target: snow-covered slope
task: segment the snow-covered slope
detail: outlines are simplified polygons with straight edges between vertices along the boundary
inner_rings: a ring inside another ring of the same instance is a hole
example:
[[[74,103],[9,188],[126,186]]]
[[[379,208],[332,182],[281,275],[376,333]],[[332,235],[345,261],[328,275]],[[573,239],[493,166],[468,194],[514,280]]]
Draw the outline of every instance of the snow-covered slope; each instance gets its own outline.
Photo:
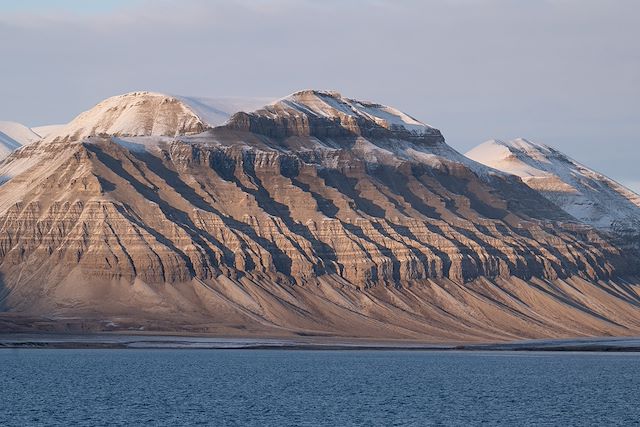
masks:
[[[21,144],[14,139],[10,137],[3,132],[0,131],[0,159],[2,159],[9,155],[13,151],[22,146]]]
[[[82,113],[62,128],[48,135],[47,140],[53,140],[63,138],[78,140],[92,135],[105,134],[121,136],[138,136],[155,135],[172,136],[178,133],[198,133],[206,128],[205,123],[186,105],[176,98],[161,94],[148,92],[135,92],[109,98],[101,102],[91,109]]]
[[[42,138],[38,134],[28,127],[22,124],[16,122],[4,121],[0,121],[0,132],[1,132],[21,145],[25,145],[36,141]]]
[[[112,97],[101,102],[88,111],[82,113],[68,124],[50,133],[46,138],[47,140],[65,139],[79,140],[89,136],[103,134],[118,136],[173,136],[200,133],[206,129],[224,123],[236,110],[257,108],[264,100],[257,99],[223,98],[218,99],[176,96],[151,92],[133,92]]]
[[[50,125],[45,125],[41,126],[33,127],[30,129],[42,138],[45,138],[52,133],[60,130],[66,125],[64,124],[54,124]]]
[[[252,111],[261,107],[273,101],[273,98],[264,98],[256,97],[252,98],[236,97],[218,97],[214,98],[208,97],[199,97],[175,95],[176,98],[183,102],[203,120],[208,126],[213,127],[221,125],[229,119],[233,113],[244,111]]]
[[[16,122],[6,121],[0,121],[0,159],[5,158],[10,153],[23,145],[29,144],[40,139],[40,136],[28,127]]]
[[[546,145],[534,143],[525,139],[517,139],[510,141],[490,140],[465,153],[469,158],[501,171],[519,176],[523,181],[577,219],[597,227],[607,229],[616,224],[640,220],[640,196],[622,185],[570,158],[557,150]]]

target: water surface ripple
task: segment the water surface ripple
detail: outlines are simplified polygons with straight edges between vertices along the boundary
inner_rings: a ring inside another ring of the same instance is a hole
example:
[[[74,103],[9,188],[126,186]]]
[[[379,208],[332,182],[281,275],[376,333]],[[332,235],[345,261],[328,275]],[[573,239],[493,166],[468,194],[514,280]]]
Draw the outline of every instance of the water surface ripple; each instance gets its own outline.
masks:
[[[640,388],[640,353],[565,353],[394,351],[199,350],[60,350],[20,349],[0,351],[0,426],[14,426],[198,425],[263,426],[267,425],[334,426],[367,425],[630,425],[640,423],[640,408],[637,399]]]

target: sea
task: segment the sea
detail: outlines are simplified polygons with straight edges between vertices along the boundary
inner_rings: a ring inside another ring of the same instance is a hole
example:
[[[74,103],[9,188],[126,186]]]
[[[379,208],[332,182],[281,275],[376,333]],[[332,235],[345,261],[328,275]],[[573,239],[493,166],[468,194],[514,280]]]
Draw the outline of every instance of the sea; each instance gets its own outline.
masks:
[[[638,425],[640,421],[640,353],[482,351],[229,349],[219,350],[169,349],[1,349],[0,354],[0,426],[7,426],[304,426],[462,426],[485,425],[522,426],[591,426]]]

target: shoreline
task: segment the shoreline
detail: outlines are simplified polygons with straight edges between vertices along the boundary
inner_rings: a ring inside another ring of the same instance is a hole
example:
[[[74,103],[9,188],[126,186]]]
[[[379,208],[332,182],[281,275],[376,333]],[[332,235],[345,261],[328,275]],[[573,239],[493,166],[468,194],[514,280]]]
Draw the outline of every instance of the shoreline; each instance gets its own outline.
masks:
[[[0,333],[0,349],[116,349],[149,350],[185,349],[198,350],[289,350],[362,351],[451,351],[470,352],[474,351],[507,352],[640,352],[640,337],[601,337],[566,339],[529,340],[495,343],[425,343],[410,341],[384,341],[378,340],[327,338],[317,337],[304,339],[248,338],[190,336],[99,333],[86,334],[44,333]]]

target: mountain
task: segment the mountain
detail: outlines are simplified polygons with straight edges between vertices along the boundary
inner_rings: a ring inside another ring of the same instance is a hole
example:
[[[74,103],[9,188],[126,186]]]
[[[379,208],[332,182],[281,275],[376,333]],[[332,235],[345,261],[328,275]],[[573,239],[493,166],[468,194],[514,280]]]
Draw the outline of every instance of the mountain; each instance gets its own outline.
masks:
[[[0,121],[0,159],[4,158],[10,153],[23,145],[31,143],[40,139],[39,135],[29,128],[17,122]]]
[[[602,229],[610,229],[618,224],[637,223],[640,219],[640,196],[613,180],[581,164],[555,149],[546,145],[534,143],[523,138],[507,142],[498,140],[487,141],[466,153],[467,157],[498,170],[521,177],[524,182],[577,219]]]
[[[222,98],[216,99],[176,96],[150,92],[135,92],[109,98],[101,102],[91,109],[81,114],[65,126],[55,130],[47,135],[48,140],[60,139],[71,140],[79,140],[89,136],[102,134],[117,136],[170,136],[196,134],[212,126],[221,124],[227,120],[231,114],[244,108],[250,109],[261,105],[261,99]]]
[[[632,262],[608,235],[576,220],[514,176],[498,172],[465,157],[447,145],[441,132],[389,106],[347,98],[335,92],[310,90],[298,92],[251,111],[232,113],[223,124],[212,123],[181,97],[137,92],[109,99],[77,117],[63,129],[14,152],[0,164],[0,301],[6,313],[0,317],[0,329],[106,330],[137,329],[210,333],[220,335],[341,336],[430,341],[479,341],[586,335],[637,335],[640,328],[638,288]]]
[[[31,129],[19,123],[15,122],[4,121],[0,121],[0,131],[7,137],[18,143],[20,145],[25,145],[36,141],[42,138]]]

